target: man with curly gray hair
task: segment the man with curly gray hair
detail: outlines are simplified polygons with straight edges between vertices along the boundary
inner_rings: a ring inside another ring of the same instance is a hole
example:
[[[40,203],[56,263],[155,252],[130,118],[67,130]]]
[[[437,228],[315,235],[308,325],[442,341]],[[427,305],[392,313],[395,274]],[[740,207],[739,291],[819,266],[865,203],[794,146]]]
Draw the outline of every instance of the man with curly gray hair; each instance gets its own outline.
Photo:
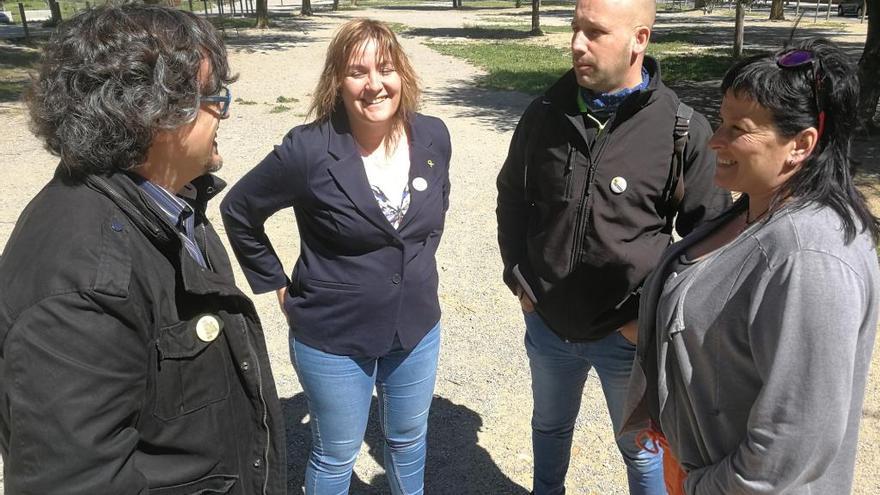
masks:
[[[61,161],[54,177],[23,211],[0,259],[0,449],[4,460],[6,493],[61,494],[188,494],[193,493],[286,494],[284,425],[255,305],[235,286],[227,253],[205,215],[206,202],[226,185],[211,174],[223,165],[216,143],[217,126],[229,115],[231,75],[223,42],[209,23],[190,13],[145,4],[95,8],[62,25],[47,45],[28,100],[34,132]]]

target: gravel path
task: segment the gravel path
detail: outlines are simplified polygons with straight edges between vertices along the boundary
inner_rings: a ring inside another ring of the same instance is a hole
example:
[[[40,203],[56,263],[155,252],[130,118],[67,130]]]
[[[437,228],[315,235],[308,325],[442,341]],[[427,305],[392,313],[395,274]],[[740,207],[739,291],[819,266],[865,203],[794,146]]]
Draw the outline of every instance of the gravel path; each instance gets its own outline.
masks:
[[[500,281],[501,264],[495,241],[495,176],[506,154],[513,127],[530,98],[522,94],[483,91],[472,86],[480,71],[459,60],[441,55],[421,45],[422,38],[404,37],[403,42],[426,88],[422,112],[442,118],[449,126],[453,141],[452,192],[445,236],[438,255],[444,333],[435,399],[431,414],[426,490],[430,494],[526,494],[531,484],[530,412],[531,396],[527,362],[522,342],[523,324],[517,303]],[[456,27],[476,23],[484,11],[455,12],[444,9],[345,11],[318,15],[264,32],[226,30],[232,65],[241,77],[232,88],[236,99],[231,118],[221,124],[218,141],[226,163],[220,175],[232,183],[257,163],[291,127],[304,122],[307,103],[323,61],[324,51],[335,27],[350,17],[366,15],[415,27]],[[21,104],[0,105],[0,184],[0,243],[6,241],[22,208],[51,175],[56,162],[29,133]],[[568,485],[572,494],[624,494],[626,482],[596,378],[590,376],[577,426]],[[272,295],[254,296],[264,323],[273,366],[288,421],[290,493],[299,493],[309,440],[306,403],[288,358],[286,326]],[[880,426],[877,373],[870,381],[855,493],[873,493],[880,489],[876,451]],[[386,493],[378,426],[373,420],[355,470],[351,493]],[[284,211],[266,225],[288,271],[293,265],[299,246],[292,214]],[[208,213],[222,234],[215,201]],[[564,16],[545,16],[545,23],[568,23]],[[289,109],[275,109],[279,97],[299,100],[285,104]]]

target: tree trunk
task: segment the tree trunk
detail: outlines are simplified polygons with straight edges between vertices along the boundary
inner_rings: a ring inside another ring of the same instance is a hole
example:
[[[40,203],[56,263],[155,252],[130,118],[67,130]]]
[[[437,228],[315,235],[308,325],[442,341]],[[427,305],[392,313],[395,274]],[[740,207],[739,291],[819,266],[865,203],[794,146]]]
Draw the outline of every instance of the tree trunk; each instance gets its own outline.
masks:
[[[784,11],[784,0],[772,0],[769,20],[774,21],[778,21],[785,20]]]
[[[880,96],[880,0],[868,0],[868,26],[865,46],[858,67],[858,73],[860,85],[859,116],[859,122],[867,129],[875,128],[873,121]]]
[[[516,8],[521,8],[522,6],[522,0],[515,0],[515,4]]]
[[[707,9],[707,0],[695,0],[694,5],[694,9],[697,10],[704,10],[704,13]]]
[[[743,53],[744,37],[744,27],[745,9],[743,5],[743,0],[737,0],[736,5],[735,28],[735,36],[733,48],[733,56],[736,58],[741,58]]]
[[[268,11],[267,4],[268,0],[256,0],[256,27],[262,29],[268,28],[269,24],[268,19]]]
[[[339,6],[339,0],[333,0],[332,6],[332,10],[335,11],[337,11]]]
[[[313,13],[310,0],[302,0],[301,15],[305,16],[309,16],[313,15]]]
[[[540,36],[544,34],[540,27],[540,10],[541,0],[532,0],[531,30],[529,34],[533,36]]]

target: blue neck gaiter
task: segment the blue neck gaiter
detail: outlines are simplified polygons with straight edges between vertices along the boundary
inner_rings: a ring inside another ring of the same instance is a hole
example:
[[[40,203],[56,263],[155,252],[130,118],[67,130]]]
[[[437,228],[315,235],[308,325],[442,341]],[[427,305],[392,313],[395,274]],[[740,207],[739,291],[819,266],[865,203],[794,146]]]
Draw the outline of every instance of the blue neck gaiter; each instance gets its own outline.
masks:
[[[583,87],[579,87],[578,103],[582,112],[588,112],[600,118],[606,118],[615,112],[622,101],[630,95],[646,88],[651,80],[648,71],[643,66],[642,71],[642,79],[641,83],[633,87],[624,89],[609,93],[596,93]]]

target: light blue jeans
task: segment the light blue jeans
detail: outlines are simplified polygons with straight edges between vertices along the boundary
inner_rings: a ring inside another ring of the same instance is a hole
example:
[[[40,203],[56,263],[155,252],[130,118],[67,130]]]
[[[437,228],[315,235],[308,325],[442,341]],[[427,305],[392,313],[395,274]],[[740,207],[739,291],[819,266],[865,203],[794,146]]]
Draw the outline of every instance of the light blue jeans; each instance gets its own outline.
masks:
[[[560,495],[565,493],[564,483],[569,464],[574,427],[580,407],[583,390],[590,369],[594,367],[601,383],[614,430],[618,431],[621,424],[629,377],[636,348],[616,331],[601,340],[588,342],[567,342],[556,336],[537,313],[525,313],[526,331],[525,344],[531,368],[533,397],[532,436],[534,464],[533,491],[534,495]],[[634,495],[666,495],[663,476],[662,453],[654,454],[637,447],[634,433],[617,438],[617,444],[626,465],[630,493]]]
[[[406,352],[397,347],[378,359],[335,355],[308,346],[294,339],[290,340],[291,359],[308,402],[312,435],[312,448],[305,476],[305,495],[343,495],[348,494],[352,470],[365,435],[374,385],[377,390],[380,421],[385,440],[384,463],[391,491],[395,495],[422,495],[429,409],[432,400],[440,345],[440,326],[439,322],[412,351]]]

